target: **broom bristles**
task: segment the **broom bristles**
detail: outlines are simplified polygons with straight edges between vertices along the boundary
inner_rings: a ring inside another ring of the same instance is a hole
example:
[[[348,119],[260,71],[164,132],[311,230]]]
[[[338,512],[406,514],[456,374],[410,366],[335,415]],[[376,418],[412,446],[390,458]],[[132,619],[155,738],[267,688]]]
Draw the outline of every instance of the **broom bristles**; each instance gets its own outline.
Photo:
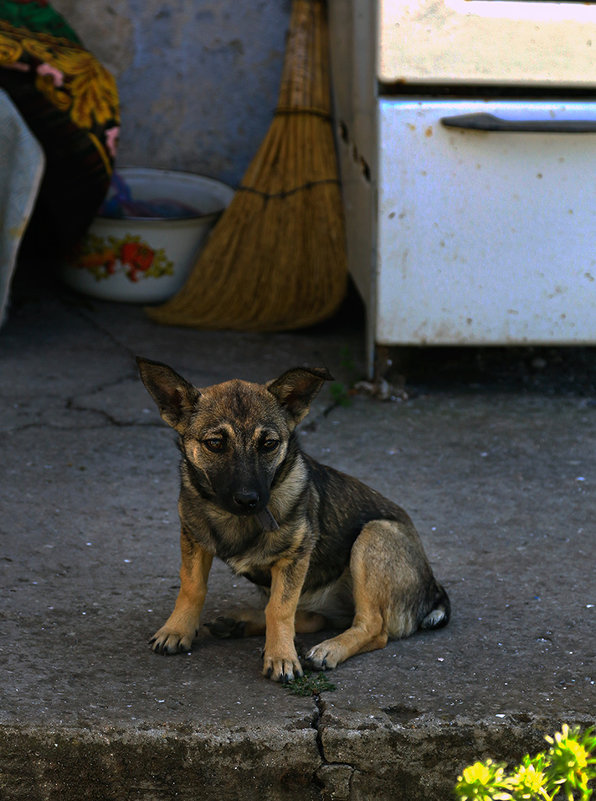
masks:
[[[208,328],[229,328],[247,330],[281,330],[311,325],[333,314],[344,297],[347,277],[344,223],[334,138],[329,114],[328,41],[323,0],[294,0],[277,113],[265,138],[249,166],[237,193],[213,230],[185,286],[162,306],[146,309],[149,316],[160,323]]]

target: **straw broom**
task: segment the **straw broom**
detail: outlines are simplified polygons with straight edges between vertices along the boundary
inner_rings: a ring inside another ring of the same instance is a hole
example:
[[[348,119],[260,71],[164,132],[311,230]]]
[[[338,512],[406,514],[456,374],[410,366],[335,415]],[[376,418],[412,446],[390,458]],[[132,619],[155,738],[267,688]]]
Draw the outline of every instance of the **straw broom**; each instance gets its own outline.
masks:
[[[152,319],[160,323],[205,328],[274,331],[309,326],[330,316],[344,298],[347,274],[343,213],[330,108],[327,25],[324,0],[294,0],[277,109],[268,133],[252,161],[232,201],[215,226],[185,286],[165,304],[145,310]]]

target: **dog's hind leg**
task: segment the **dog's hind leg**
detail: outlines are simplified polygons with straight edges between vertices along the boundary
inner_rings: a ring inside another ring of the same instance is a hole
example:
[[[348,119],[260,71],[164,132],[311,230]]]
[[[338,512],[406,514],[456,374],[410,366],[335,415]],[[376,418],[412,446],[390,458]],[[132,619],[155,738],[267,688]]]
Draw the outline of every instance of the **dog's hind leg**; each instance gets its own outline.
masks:
[[[227,616],[218,617],[215,621],[204,624],[213,636],[220,638],[238,638],[266,634],[266,623],[264,610],[247,607],[237,612],[232,612]],[[300,634],[314,633],[325,627],[327,621],[323,616],[315,612],[309,612],[298,610],[295,617],[295,633]]]
[[[150,640],[153,650],[162,654],[171,654],[182,651],[189,651],[198,628],[200,615],[207,592],[207,581],[213,556],[196,543],[194,539],[182,528],[180,541],[182,562],[180,572],[180,589],[173,612],[165,623]]]
[[[417,624],[414,599],[421,584],[421,573],[426,574],[425,561],[418,565],[418,552],[416,535],[402,530],[400,524],[394,521],[376,520],[366,524],[353,545],[350,560],[355,612],[351,627],[339,635],[323,642],[311,649],[306,656],[307,663],[315,669],[333,668],[353,655],[382,648],[387,644],[389,636],[396,637],[406,636],[416,629]]]
[[[265,634],[265,617],[264,610],[251,607],[245,607],[236,611],[232,611],[228,614],[224,616],[219,616],[212,622],[203,623],[213,636],[221,639],[234,638],[240,638]]]
[[[328,626],[328,621],[323,615],[316,612],[311,612],[298,610],[296,614],[295,623],[295,631],[299,634],[307,634],[314,633]]]

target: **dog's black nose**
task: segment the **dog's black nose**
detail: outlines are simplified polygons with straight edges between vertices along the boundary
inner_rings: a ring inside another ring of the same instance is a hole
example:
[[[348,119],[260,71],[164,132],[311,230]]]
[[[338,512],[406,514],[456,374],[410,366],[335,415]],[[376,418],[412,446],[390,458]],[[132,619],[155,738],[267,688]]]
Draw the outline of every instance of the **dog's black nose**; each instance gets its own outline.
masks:
[[[247,511],[256,508],[260,498],[259,494],[255,491],[239,491],[234,494],[233,499],[235,504],[242,509]]]

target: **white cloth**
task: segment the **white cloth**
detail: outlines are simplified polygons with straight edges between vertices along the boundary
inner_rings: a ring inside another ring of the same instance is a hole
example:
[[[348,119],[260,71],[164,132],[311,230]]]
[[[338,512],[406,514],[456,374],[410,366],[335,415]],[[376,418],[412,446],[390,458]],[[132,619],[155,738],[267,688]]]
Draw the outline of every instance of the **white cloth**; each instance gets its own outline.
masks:
[[[14,272],[19,247],[34,207],[45,165],[45,158],[41,147],[30,131],[9,97],[4,91],[0,90],[0,325],[4,322],[12,277]]]

